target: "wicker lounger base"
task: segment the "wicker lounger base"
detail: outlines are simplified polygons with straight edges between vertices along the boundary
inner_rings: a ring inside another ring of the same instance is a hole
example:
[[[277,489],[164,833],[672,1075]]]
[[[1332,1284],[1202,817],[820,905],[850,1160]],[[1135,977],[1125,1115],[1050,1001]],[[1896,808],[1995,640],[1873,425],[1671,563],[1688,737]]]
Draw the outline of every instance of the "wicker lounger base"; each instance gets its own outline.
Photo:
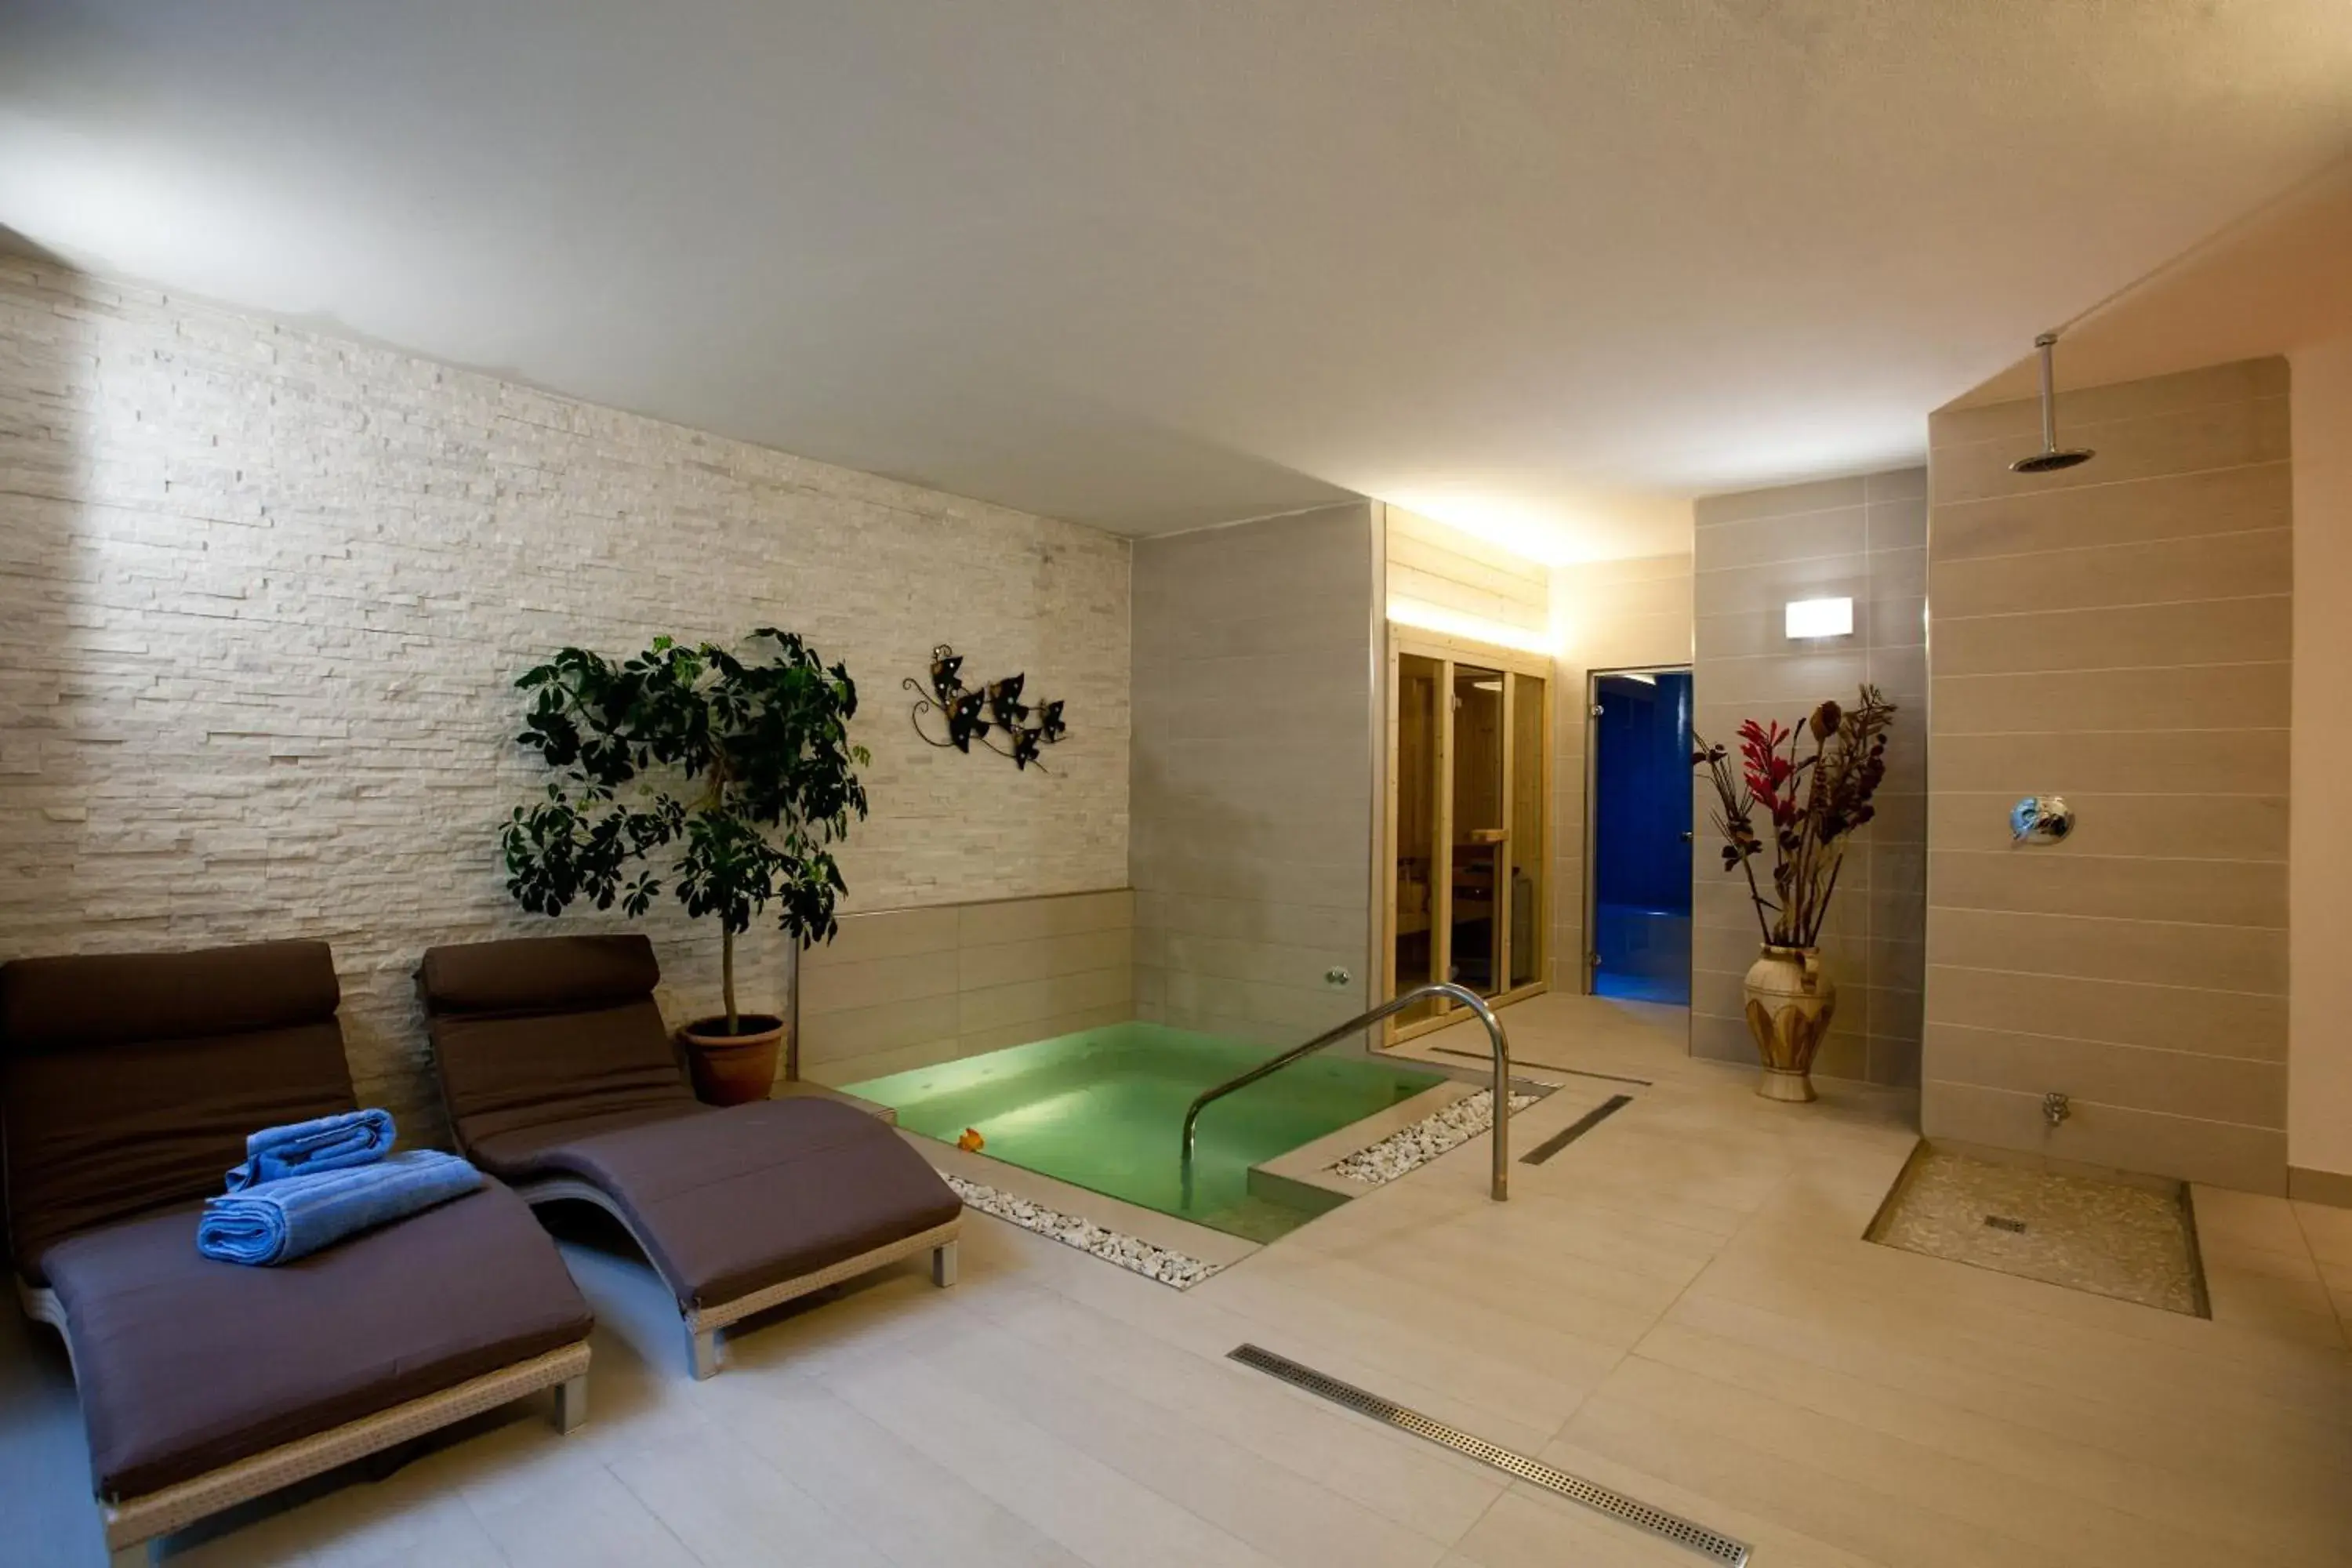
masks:
[[[744,1319],[813,1292],[925,1252],[931,1252],[933,1280],[941,1289],[955,1284],[958,1244],[961,1216],[805,1275],[794,1277],[727,1301],[682,1311],[681,1319],[688,1334],[689,1367],[698,1381],[714,1375],[725,1364],[721,1331]],[[571,1176],[510,1183],[516,1192],[534,1206],[562,1200],[593,1204],[616,1218],[649,1259],[654,1254],[627,1215],[600,1187]]]
[[[554,1421],[559,1430],[569,1434],[584,1421],[590,1348],[583,1341],[468,1380],[448,1389],[277,1447],[145,1496],[100,1504],[107,1545],[117,1566],[153,1562],[163,1537],[209,1515],[544,1389],[556,1389]],[[53,1291],[18,1287],[28,1315],[66,1333],[66,1316]]]

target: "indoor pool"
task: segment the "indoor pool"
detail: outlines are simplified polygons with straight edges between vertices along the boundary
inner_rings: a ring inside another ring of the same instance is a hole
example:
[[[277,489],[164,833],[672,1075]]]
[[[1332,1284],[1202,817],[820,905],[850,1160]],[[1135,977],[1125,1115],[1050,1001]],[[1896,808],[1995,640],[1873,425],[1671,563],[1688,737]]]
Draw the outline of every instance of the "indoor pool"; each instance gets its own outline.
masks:
[[[971,1128],[985,1140],[985,1154],[1122,1200],[1253,1239],[1272,1240],[1314,1215],[1249,1191],[1248,1169],[1440,1084],[1443,1077],[1327,1053],[1310,1057],[1213,1104],[1200,1119],[1193,1184],[1189,1202],[1182,1188],[1179,1144],[1182,1115],[1195,1096],[1277,1053],[1278,1049],[1139,1022],[1101,1027],[845,1086],[848,1092],[895,1108],[901,1127],[951,1143]]]

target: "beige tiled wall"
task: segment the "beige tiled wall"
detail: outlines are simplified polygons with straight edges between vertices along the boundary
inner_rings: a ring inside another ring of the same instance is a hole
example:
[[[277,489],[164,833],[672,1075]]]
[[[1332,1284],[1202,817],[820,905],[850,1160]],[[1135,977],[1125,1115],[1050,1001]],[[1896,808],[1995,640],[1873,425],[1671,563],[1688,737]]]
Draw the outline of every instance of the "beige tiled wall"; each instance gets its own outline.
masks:
[[[1553,988],[1577,994],[1587,987],[1585,901],[1589,713],[1588,676],[1596,669],[1685,665],[1693,658],[1693,557],[1679,554],[1603,562],[1554,569],[1551,584],[1554,615],[1562,642],[1554,668],[1554,871],[1551,941]]]
[[[1372,505],[1354,503],[1252,523],[1138,542],[1135,548],[1132,688],[1135,697],[1129,875],[1136,895],[1136,998],[1139,1015],[1190,1028],[1271,1042],[1299,1039],[1361,1010],[1370,996],[1372,653],[1378,542]],[[1344,987],[1325,983],[1333,967],[1349,972]]]
[[[2269,359],[2063,395],[2062,438],[2096,449],[2094,462],[2053,475],[2014,476],[2006,465],[2039,441],[2035,405],[2020,403],[1941,413],[1931,421],[1935,773],[1929,815],[1929,910],[1924,1123],[1930,1133],[2075,1161],[2275,1192],[2284,1182],[2287,787],[2293,547],[2285,362]],[[2063,794],[2078,815],[2074,835],[2058,846],[2013,847],[2005,822],[2012,802],[2032,793]],[[2042,1095],[2068,1093],[2074,1115],[2053,1132],[2042,1122]]]
[[[1898,708],[1876,819],[1850,847],[1822,937],[1825,960],[1841,991],[1837,1013],[1815,1071],[1900,1086],[1918,1082],[1924,957],[1927,696],[1925,626],[1927,472],[1911,468],[1701,500],[1696,511],[1696,730],[1707,740],[1732,746],[1738,723],[1749,717],[1794,723],[1822,700],[1851,701],[1863,682],[1875,683]],[[1695,784],[1693,1052],[1726,1060],[1754,1061],[1755,1048],[1741,1015],[1741,979],[1759,946],[1759,927],[1743,879],[1723,871],[1708,794]],[[1784,636],[1784,606],[1790,599],[1850,595],[1855,604],[1852,636],[1795,642]]]
[[[2292,989],[2288,1021],[2290,1194],[2352,1204],[2352,816],[2337,805],[2352,766],[2352,334],[2295,353],[2291,367],[2296,610],[2294,627],[2293,795],[2309,806],[2293,813],[2289,880]]]
[[[1385,507],[1386,598],[1426,605],[1538,636],[1547,636],[1550,619],[1548,573],[1544,565],[1450,526],[1396,507]]]
[[[837,1085],[1132,1018],[1133,894],[1118,890],[871,912],[845,917],[834,942],[803,955],[801,1019],[803,1076]]]

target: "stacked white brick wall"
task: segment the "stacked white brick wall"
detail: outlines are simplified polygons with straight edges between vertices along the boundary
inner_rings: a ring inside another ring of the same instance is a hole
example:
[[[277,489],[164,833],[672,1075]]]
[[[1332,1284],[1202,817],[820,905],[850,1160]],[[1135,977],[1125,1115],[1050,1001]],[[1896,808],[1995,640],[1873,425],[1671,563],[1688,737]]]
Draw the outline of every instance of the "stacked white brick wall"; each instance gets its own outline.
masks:
[[[873,811],[843,858],[856,910],[1123,886],[1128,860],[1129,546],[1112,536],[817,463],[231,311],[0,256],[0,955],[140,950],[305,935],[332,942],[344,987],[343,1017],[359,1091],[428,1134],[438,1128],[411,974],[431,943],[622,923],[591,915],[549,923],[510,905],[497,857],[497,826],[544,775],[512,742],[520,712],[512,678],[561,644],[633,652],[656,634],[730,639],[766,623],[801,630],[858,679]],[[934,642],[952,642],[981,677],[1025,669],[1032,691],[1066,699],[1072,737],[1025,775],[1003,758],[929,750],[911,731],[901,676],[921,673]],[[717,935],[668,908],[652,921],[673,1021],[715,1000]],[[782,939],[756,929],[742,954],[748,1005],[777,1002]]]

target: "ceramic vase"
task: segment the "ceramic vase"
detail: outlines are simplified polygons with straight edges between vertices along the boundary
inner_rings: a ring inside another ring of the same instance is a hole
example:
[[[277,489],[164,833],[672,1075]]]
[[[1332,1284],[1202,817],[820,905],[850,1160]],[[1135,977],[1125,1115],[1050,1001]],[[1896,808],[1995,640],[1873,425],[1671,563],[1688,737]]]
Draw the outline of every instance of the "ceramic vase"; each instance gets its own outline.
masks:
[[[1795,1102],[1810,1101],[1817,1098],[1810,1080],[1811,1068],[1836,1009],[1836,989],[1822,965],[1819,949],[1767,945],[1744,976],[1745,1016],[1759,1051],[1763,1070],[1757,1092],[1765,1099]]]

